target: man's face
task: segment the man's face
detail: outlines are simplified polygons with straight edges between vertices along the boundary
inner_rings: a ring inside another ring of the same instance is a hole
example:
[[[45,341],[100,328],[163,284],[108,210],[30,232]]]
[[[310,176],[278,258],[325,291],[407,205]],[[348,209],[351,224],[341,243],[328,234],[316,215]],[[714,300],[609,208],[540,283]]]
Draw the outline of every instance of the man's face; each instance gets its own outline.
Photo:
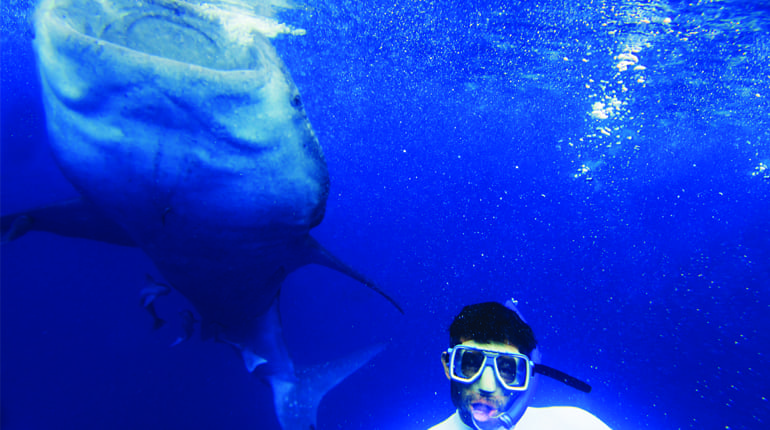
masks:
[[[507,410],[512,402],[519,393],[504,390],[496,378],[494,370],[490,367],[486,367],[480,377],[472,383],[468,384],[451,380],[448,359],[445,354],[443,361],[446,375],[452,385],[452,398],[464,422],[472,428],[471,416],[480,428],[495,428],[498,424],[496,417],[502,412]],[[463,340],[462,345],[498,352],[519,353],[518,348],[510,344],[498,343],[481,343],[471,340]]]

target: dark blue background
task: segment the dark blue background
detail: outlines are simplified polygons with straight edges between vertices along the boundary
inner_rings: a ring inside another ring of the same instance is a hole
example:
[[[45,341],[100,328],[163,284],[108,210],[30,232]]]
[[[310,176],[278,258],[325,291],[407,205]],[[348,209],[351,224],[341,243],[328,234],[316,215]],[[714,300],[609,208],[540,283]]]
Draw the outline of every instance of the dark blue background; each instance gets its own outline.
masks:
[[[323,268],[307,267],[290,276],[281,295],[287,340],[297,363],[311,364],[339,356],[375,341],[391,340],[387,350],[328,394],[319,409],[318,428],[424,429],[447,417],[453,410],[439,360],[451,318],[467,303],[516,297],[540,340],[544,362],[588,381],[595,389],[589,396],[541,378],[535,405],[577,405],[594,413],[614,428],[762,429],[770,422],[767,370],[770,363],[770,171],[758,172],[760,163],[770,164],[769,104],[770,16],[764,2],[729,1],[707,4],[592,1],[574,2],[367,2],[308,1],[311,10],[289,13],[286,20],[309,31],[305,37],[279,37],[275,42],[302,93],[306,109],[325,151],[333,185],[325,219],[313,234],[334,253],[374,279],[406,308],[405,317],[361,285]],[[227,347],[196,338],[176,348],[167,348],[180,331],[175,313],[188,306],[176,292],[157,305],[170,324],[155,333],[137,297],[146,273],[156,273],[150,261],[138,250],[34,233],[2,248],[2,388],[3,429],[277,428],[269,387],[246,373],[239,357]],[[74,196],[50,157],[26,17],[30,6],[22,1],[2,4],[2,214]],[[618,116],[600,122],[588,115],[597,93],[613,94],[626,103]],[[637,41],[645,71],[618,73],[615,56]],[[622,143],[596,132],[607,125]],[[597,168],[576,177],[583,162]]]

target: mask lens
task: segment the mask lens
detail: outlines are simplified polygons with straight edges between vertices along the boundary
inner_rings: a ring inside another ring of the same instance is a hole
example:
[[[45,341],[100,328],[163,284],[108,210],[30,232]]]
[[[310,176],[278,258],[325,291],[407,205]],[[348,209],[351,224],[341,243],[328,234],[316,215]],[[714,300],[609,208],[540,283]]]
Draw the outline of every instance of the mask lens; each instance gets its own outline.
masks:
[[[509,388],[520,388],[526,386],[526,379],[528,371],[527,366],[527,361],[523,357],[513,356],[499,356],[496,358],[499,375],[505,385]]]
[[[473,379],[481,370],[486,356],[480,351],[464,349],[459,349],[454,355],[454,364],[453,369],[457,377],[468,380]]]

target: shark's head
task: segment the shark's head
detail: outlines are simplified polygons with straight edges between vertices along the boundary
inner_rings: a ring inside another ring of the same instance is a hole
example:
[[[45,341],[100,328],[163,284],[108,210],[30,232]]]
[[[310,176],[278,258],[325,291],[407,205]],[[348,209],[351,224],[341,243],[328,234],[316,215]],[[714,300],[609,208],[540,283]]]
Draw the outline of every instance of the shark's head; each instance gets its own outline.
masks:
[[[308,120],[297,88],[268,38],[280,33],[302,33],[264,16],[244,14],[222,6],[233,2],[198,3],[175,0],[111,0],[42,0],[35,17],[36,46],[54,152],[67,178],[87,197],[123,226],[140,246],[145,246],[165,228],[164,234],[173,234],[175,215],[200,225],[214,226],[224,222],[234,238],[290,230],[305,232],[322,221],[329,184],[323,153]],[[215,237],[214,241],[228,241],[227,237]]]

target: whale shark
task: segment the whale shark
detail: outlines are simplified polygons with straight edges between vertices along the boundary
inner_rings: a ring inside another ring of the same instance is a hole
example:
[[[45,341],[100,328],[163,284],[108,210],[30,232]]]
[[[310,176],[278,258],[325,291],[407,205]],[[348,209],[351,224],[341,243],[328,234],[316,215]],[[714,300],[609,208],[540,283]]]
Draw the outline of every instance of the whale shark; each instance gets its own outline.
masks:
[[[372,281],[331,254],[309,234],[322,221],[329,189],[329,177],[323,151],[312,129],[295,84],[269,39],[280,34],[299,35],[303,32],[276,21],[272,3],[248,4],[234,0],[211,2],[171,0],[41,0],[34,15],[34,45],[52,153],[62,172],[81,197],[3,216],[0,222],[4,244],[34,230],[140,248],[156,266],[166,285],[180,292],[198,312],[202,337],[231,345],[241,356],[248,371],[267,380],[273,388],[275,412],[283,429],[314,429],[317,408],[324,394],[378,353],[384,346],[379,343],[336,361],[302,369],[294,366],[283,338],[279,304],[281,284],[290,273],[307,264],[321,264],[356,279],[392,303],[403,314],[401,307]],[[142,304],[147,306],[167,291],[143,289]],[[149,309],[158,327],[162,324],[153,307]]]

